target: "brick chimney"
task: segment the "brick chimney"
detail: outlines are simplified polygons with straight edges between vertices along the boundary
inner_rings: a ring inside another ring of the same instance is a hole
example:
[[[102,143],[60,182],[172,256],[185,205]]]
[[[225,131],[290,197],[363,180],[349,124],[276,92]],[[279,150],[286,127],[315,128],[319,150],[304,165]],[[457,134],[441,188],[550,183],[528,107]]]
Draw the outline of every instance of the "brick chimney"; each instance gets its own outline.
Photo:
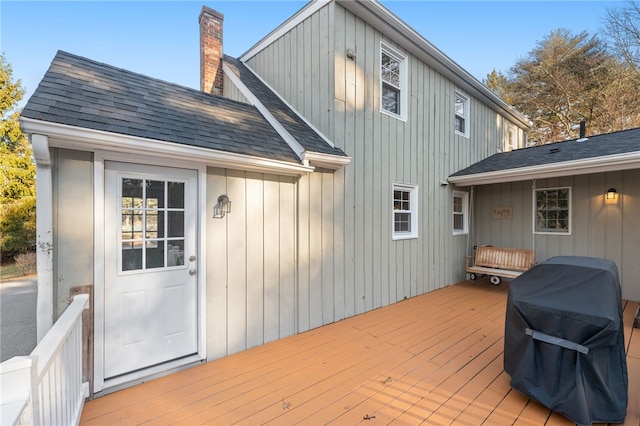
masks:
[[[223,76],[222,67],[223,45],[223,23],[224,15],[210,8],[203,6],[199,16],[200,34],[200,89],[205,92],[221,96],[223,95]]]

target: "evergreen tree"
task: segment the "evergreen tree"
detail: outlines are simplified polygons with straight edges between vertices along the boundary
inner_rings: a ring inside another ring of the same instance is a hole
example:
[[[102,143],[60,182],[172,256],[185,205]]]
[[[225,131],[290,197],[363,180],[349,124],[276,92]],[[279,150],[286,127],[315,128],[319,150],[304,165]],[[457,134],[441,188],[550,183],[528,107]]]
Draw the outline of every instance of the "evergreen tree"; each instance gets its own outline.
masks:
[[[15,109],[24,94],[20,80],[14,82],[12,76],[12,68],[6,61],[4,55],[0,55],[0,110],[1,116],[0,129],[0,250],[3,260],[10,258],[16,254],[26,251],[35,243],[35,167],[31,147],[27,139],[20,129],[18,118],[20,112]]]
[[[487,87],[507,103],[511,105],[514,101],[511,96],[510,83],[506,76],[501,72],[494,69],[491,73],[487,74],[486,79],[482,81]]]
[[[530,143],[540,144],[578,138],[580,121],[586,121],[588,134],[598,134],[640,126],[640,113],[638,81],[631,69],[606,50],[605,42],[595,36],[591,37],[585,32],[573,36],[568,30],[560,29],[552,32],[522,59],[511,68],[508,83],[502,85],[508,89],[507,97],[515,108],[524,114],[535,124],[528,136]]]

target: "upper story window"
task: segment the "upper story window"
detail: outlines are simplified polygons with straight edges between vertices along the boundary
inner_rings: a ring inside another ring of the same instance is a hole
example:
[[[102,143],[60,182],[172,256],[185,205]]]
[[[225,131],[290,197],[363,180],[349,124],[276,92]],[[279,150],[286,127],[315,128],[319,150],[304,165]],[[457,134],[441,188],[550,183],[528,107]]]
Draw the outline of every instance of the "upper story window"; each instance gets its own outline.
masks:
[[[517,144],[516,140],[517,140],[515,127],[511,126],[510,125],[507,129],[503,145],[503,152],[508,152],[513,150],[517,148]]]
[[[469,98],[457,91],[456,90],[454,100],[455,122],[454,127],[455,133],[469,138]]]
[[[380,105],[381,111],[406,121],[407,106],[406,71],[406,57],[382,42],[381,46],[380,63],[380,90],[381,96]]]
[[[535,210],[534,231],[537,233],[560,234],[570,234],[571,230],[571,225],[570,221],[571,215],[571,187],[538,189],[534,191],[535,201],[534,199]]]
[[[453,191],[453,234],[455,235],[468,233],[468,213],[469,195],[467,192],[457,191]]]
[[[393,233],[392,237],[394,240],[401,239],[417,238],[418,234],[418,188],[414,185],[396,183],[393,186],[393,208],[392,219]]]

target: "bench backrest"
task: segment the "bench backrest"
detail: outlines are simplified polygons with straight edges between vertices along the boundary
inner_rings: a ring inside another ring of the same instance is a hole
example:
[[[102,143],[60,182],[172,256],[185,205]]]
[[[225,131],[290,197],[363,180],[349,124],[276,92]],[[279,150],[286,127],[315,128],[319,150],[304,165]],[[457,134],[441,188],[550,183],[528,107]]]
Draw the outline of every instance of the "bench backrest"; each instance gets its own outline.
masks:
[[[535,255],[533,250],[484,246],[477,247],[475,258],[475,265],[480,266],[503,269],[521,271],[525,271],[532,267],[535,261]]]

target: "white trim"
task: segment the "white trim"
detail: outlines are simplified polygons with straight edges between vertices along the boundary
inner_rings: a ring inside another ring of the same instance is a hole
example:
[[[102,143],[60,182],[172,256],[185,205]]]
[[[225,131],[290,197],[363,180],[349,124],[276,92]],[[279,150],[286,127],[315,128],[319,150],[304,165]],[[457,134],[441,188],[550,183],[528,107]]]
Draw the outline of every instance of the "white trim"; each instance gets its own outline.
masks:
[[[393,182],[391,190],[391,228],[392,240],[398,240],[415,239],[419,237],[418,227],[419,209],[419,204],[418,185],[405,183]],[[395,211],[393,207],[394,197],[394,192],[395,190],[410,192],[410,210],[411,220],[410,224],[411,230],[408,232],[395,232]]]
[[[572,207],[572,187],[568,186],[560,186],[558,187],[532,188],[532,206],[533,210],[532,215],[532,229],[533,235],[543,235],[566,236],[572,235],[573,210]],[[568,229],[566,231],[551,232],[553,231],[537,231],[536,227],[537,211],[536,196],[537,192],[542,191],[562,190],[566,188],[569,192],[568,199]]]
[[[382,113],[406,122],[408,118],[408,100],[409,95],[408,82],[408,58],[406,54],[393,47],[382,39],[380,43],[378,59],[379,59],[378,68],[379,90],[380,95],[379,110]],[[396,59],[400,65],[399,75],[400,81],[400,86],[398,87],[400,96],[399,102],[400,114],[397,114],[382,108],[383,79],[381,71],[382,65],[382,54],[384,53]]]
[[[37,247],[36,251],[37,273],[37,290],[38,288],[36,326],[37,342],[40,342],[54,323],[54,295],[53,262],[54,247],[53,242],[53,184],[50,154],[49,149],[49,140],[47,136],[42,134],[32,134],[30,138],[36,162],[36,223]]]
[[[390,11],[379,1],[334,0],[339,4],[392,39],[412,54],[472,95],[487,101],[487,105],[499,113],[503,113],[512,118],[526,128],[532,127],[532,122],[509,105],[468,72],[456,63]]]
[[[472,185],[483,185],[488,184],[568,176],[572,176],[640,168],[640,151],[583,159],[503,170],[460,176],[450,176],[447,180],[451,183],[463,186]]]
[[[174,160],[179,159],[193,163],[226,168],[294,176],[300,176],[313,172],[313,167],[278,160],[274,160],[199,147],[150,139],[118,134],[26,118],[21,118],[21,125],[24,132],[30,134],[34,133],[45,134],[49,136],[50,146],[85,151],[124,151],[132,155],[150,156]]]
[[[295,153],[299,159],[303,159],[304,148],[284,127],[271,113],[253,93],[246,86],[242,81],[224,61],[223,63],[223,71],[246,98],[250,101],[252,105],[256,107],[261,114],[269,123],[274,129],[285,141]]]
[[[207,210],[206,199],[206,166],[175,159],[169,164],[164,158],[143,156],[105,151],[95,151],[94,156],[94,233],[95,239],[94,262],[94,393],[100,392],[107,388],[112,388],[136,379],[142,380],[136,372],[106,381],[104,379],[104,290],[105,286],[104,277],[105,271],[104,267],[105,249],[104,229],[105,161],[123,162],[163,167],[172,167],[196,170],[198,175],[198,218],[196,234],[197,240],[198,273],[197,277],[198,293],[198,355],[164,363],[159,366],[143,370],[145,378],[149,375],[158,374],[167,369],[177,368],[185,364],[206,360],[206,245],[203,237],[206,233],[206,214]]]
[[[517,129],[514,125],[508,124],[506,126],[506,131],[504,135],[504,139],[501,147],[499,147],[499,152],[509,152],[518,149],[519,145],[517,139]],[[511,144],[509,144],[509,139],[511,139]]]
[[[466,138],[470,138],[470,103],[471,105],[470,97],[461,91],[456,89],[454,93],[454,106],[453,104],[454,112],[454,130],[455,134],[462,136]],[[461,132],[455,129],[455,119],[458,115],[455,111],[455,101],[460,98],[463,102],[464,115],[460,116],[464,119],[464,132]]]
[[[452,193],[452,230],[453,235],[467,235],[469,232],[469,193],[464,191],[458,191],[454,190]],[[462,198],[463,229],[459,230],[455,228],[455,221],[453,221],[453,218],[456,212],[453,210],[454,202],[455,197]]]
[[[225,73],[252,105],[254,105],[265,118],[299,157],[305,165],[309,165],[309,160],[314,157],[317,161],[315,165],[336,170],[350,163],[351,157],[333,155],[307,151],[297,141],[270,112],[233,71],[230,66],[223,62],[223,69]],[[334,143],[330,140],[283,98],[266,82],[258,75],[245,63],[245,67],[257,78],[295,114],[301,120],[313,131],[327,143],[331,148],[335,148]]]
[[[197,168],[198,174],[197,186],[198,200],[198,215],[196,235],[196,248],[198,259],[198,271],[197,280],[199,303],[198,307],[199,311],[198,326],[198,355],[201,360],[206,360],[207,356],[207,287],[206,283],[207,269],[206,242],[207,207],[207,173],[205,165]]]
[[[276,40],[290,31],[310,16],[312,15],[332,1],[333,0],[316,0],[311,2],[281,25],[257,43],[245,53],[241,55],[239,59],[243,62],[245,62],[249,60],[271,44]]]
[[[102,390],[104,386],[104,302],[104,279],[105,275],[104,262],[105,257],[104,242],[104,201],[105,191],[104,168],[105,155],[101,152],[95,152],[93,164],[94,174],[93,180],[94,184],[93,192],[94,196],[94,288],[94,363],[93,369],[94,377],[94,386],[93,391],[98,392]]]
[[[351,157],[345,156],[340,156],[307,151],[305,151],[303,159],[317,167],[327,168],[329,169],[336,170],[347,165],[351,163]]]

